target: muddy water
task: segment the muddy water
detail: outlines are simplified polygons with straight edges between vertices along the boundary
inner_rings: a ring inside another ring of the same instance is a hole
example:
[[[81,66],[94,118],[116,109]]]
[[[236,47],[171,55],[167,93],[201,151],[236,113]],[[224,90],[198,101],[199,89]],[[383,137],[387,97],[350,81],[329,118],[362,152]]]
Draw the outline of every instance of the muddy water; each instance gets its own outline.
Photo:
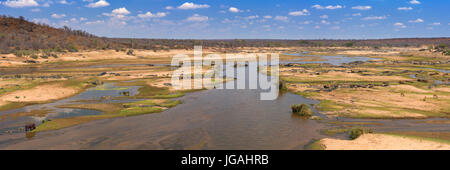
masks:
[[[292,104],[304,103],[309,104],[318,104],[318,101],[308,99],[289,93],[281,94],[277,100],[267,101],[260,100],[260,93],[267,91],[260,89],[247,89],[237,90],[213,89],[189,94],[181,98],[183,104],[159,114],[154,114],[118,119],[102,120],[56,131],[39,133],[31,140],[23,139],[23,134],[0,135],[0,148],[19,148],[58,149],[168,149],[303,149],[305,145],[315,139],[323,138],[319,131],[324,126],[316,121],[292,115],[290,108]],[[232,81],[224,85],[227,87],[236,82]],[[76,99],[86,99],[81,95]],[[267,77],[260,73],[259,77]]]

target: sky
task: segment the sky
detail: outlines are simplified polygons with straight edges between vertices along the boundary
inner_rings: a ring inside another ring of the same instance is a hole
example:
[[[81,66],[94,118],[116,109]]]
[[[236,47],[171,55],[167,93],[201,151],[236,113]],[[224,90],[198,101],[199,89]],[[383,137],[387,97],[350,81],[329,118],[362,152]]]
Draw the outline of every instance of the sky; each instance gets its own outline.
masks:
[[[450,0],[0,0],[0,14],[17,17],[22,16],[31,21],[38,23],[44,23],[56,27],[66,26],[87,31],[98,36],[137,38],[197,39],[358,39],[404,38],[413,37],[450,37]]]

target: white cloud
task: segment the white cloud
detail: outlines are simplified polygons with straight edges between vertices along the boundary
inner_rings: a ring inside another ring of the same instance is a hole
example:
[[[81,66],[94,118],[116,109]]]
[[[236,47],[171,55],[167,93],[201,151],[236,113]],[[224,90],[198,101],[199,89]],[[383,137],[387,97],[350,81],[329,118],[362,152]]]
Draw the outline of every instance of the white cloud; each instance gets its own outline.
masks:
[[[329,18],[328,17],[328,15],[323,15],[321,16],[320,17],[320,18],[325,19]]]
[[[35,9],[31,9],[31,12],[38,12],[42,11],[38,8],[33,8]]]
[[[255,15],[246,17],[244,18],[248,20],[255,19],[259,18],[259,16],[258,15]]]
[[[408,3],[415,4],[421,4],[421,2],[417,0],[412,0]]]
[[[362,16],[361,13],[355,13],[353,14],[351,15],[353,16]]]
[[[343,8],[341,5],[337,5],[333,6],[331,5],[325,6],[317,5],[313,5],[312,8],[321,9],[327,9],[331,10]]]
[[[102,20],[98,20],[94,21],[90,21],[84,23],[87,25],[91,25],[102,24],[106,23]]]
[[[199,22],[208,21],[209,17],[208,19],[208,16],[202,16],[198,14],[194,14],[193,16],[187,18],[186,20],[188,21]]]
[[[321,23],[327,25],[328,25],[330,24],[331,23],[325,20],[321,20]]]
[[[289,12],[289,15],[294,16],[306,16],[310,15],[309,11],[306,9],[302,9],[304,10],[298,11]]]
[[[111,5],[105,0],[100,0],[96,2],[92,2],[87,5],[86,6],[86,7],[93,8],[105,7]]]
[[[273,17],[269,15],[262,17],[265,19],[271,19]]]
[[[14,8],[31,7],[35,6],[39,6],[39,4],[34,0],[8,0],[4,2],[1,2],[3,5]]]
[[[120,8],[118,8],[113,10],[112,13],[112,14],[121,15],[127,15],[131,13],[132,12],[130,12],[124,7]]]
[[[51,17],[54,18],[58,19],[66,17],[66,14],[52,14]]]
[[[58,3],[66,5],[70,5],[74,3],[75,2],[69,2],[65,0],[60,0]]]
[[[399,9],[397,10],[404,11],[408,11],[414,9],[411,7],[400,7],[396,9]]]
[[[288,21],[288,17],[284,16],[277,16],[273,19],[280,21]]]
[[[132,13],[130,12],[124,7],[121,8],[113,9],[111,13],[103,13],[103,15],[111,17],[118,19],[126,19],[128,14]]]
[[[412,23],[422,23],[425,21],[420,18],[419,18],[415,20],[410,20],[407,22]]]
[[[171,10],[175,8],[172,6],[166,6],[165,9],[167,10]]]
[[[353,7],[352,8],[352,9],[361,10],[369,10],[373,8],[370,6],[355,6]]]
[[[363,20],[382,20],[388,18],[385,16],[371,16],[367,17],[361,19]]]
[[[442,24],[440,22],[436,22],[429,25],[436,26],[440,26]]]
[[[399,22],[395,23],[394,22],[394,26],[401,28],[406,28],[406,27],[403,23]]]
[[[241,11],[237,8],[235,7],[230,7],[228,10],[231,12],[236,13]]]
[[[177,8],[180,9],[187,10],[192,9],[207,8],[211,7],[209,5],[205,4],[195,4],[192,2],[186,2],[184,3]]]
[[[152,12],[148,12],[144,14],[138,14],[138,17],[141,18],[159,18],[164,17],[168,14],[167,13],[161,12],[157,12],[156,14],[150,13]]]
[[[31,21],[37,24],[45,24],[49,25],[50,23],[50,21],[46,18],[36,18]]]

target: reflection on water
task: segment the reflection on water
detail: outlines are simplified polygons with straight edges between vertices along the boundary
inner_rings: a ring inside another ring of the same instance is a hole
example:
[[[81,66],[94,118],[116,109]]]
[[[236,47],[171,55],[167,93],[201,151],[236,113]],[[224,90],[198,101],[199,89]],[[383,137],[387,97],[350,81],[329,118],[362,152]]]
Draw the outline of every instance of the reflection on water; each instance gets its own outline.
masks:
[[[321,59],[324,61],[301,61],[304,59],[300,58],[294,59],[293,60],[280,62],[282,64],[294,63],[299,64],[316,64],[327,63],[333,65],[337,65],[335,66],[341,65],[346,63],[357,62],[357,61],[366,62],[371,60],[375,60],[378,58],[360,57],[350,57],[341,55],[333,56],[314,55],[310,55],[295,53],[293,54],[285,53],[285,55],[301,56],[316,57],[319,59]]]

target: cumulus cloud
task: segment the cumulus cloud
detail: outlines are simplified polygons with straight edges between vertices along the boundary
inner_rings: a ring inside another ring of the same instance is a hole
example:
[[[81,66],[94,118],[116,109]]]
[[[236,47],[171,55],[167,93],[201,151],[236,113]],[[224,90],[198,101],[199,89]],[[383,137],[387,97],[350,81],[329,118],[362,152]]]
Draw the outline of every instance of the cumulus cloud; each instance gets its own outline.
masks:
[[[54,18],[58,19],[66,17],[66,14],[52,14],[51,17]]]
[[[304,10],[298,11],[289,12],[289,15],[294,16],[305,16],[310,15],[309,11],[306,9],[302,9]]]
[[[425,21],[420,18],[419,18],[415,20],[410,20],[407,22],[412,23],[422,23]]]
[[[197,22],[201,22],[208,21],[209,17],[208,19],[208,16],[202,16],[198,14],[194,14],[194,15],[187,18],[186,20],[188,21]]]
[[[267,19],[271,19],[273,17],[269,15],[267,15],[262,18]]]
[[[277,16],[273,19],[280,21],[288,21],[288,17],[284,16]]]
[[[328,15],[323,15],[321,16],[320,17],[320,18],[325,19],[329,18],[328,17]]]
[[[176,8],[186,10],[194,9],[205,8],[209,8],[210,6],[206,4],[195,4],[192,2],[186,2]]]
[[[370,6],[355,6],[353,7],[352,8],[352,9],[361,10],[369,10],[373,8]]]
[[[167,10],[171,10],[175,8],[172,6],[166,6],[165,9]]]
[[[126,18],[127,15],[131,13],[132,12],[130,12],[124,7],[120,8],[118,8],[111,11],[113,12],[109,13],[103,13],[103,15],[113,17],[118,19],[122,19]]]
[[[414,9],[411,7],[400,7],[396,9],[399,9],[397,10],[404,11],[408,11]]]
[[[237,8],[235,7],[231,7],[227,10],[234,13],[240,12],[241,11]]]
[[[328,9],[331,10],[344,8],[340,5],[336,5],[334,6],[330,5],[326,6],[317,5],[313,5],[312,8],[319,9]]]
[[[403,23],[399,22],[395,23],[394,22],[394,26],[395,26],[399,28],[406,28],[406,27]]]
[[[385,16],[371,16],[367,17],[361,19],[363,20],[382,20],[388,18]]]
[[[92,2],[85,6],[91,8],[96,8],[105,7],[111,5],[105,0],[100,0],[96,2]]]
[[[421,4],[421,2],[417,0],[412,0],[408,3],[415,4]]]
[[[156,14],[150,13],[152,12],[148,12],[144,14],[138,14],[138,17],[141,18],[159,18],[164,17],[168,14],[167,13],[161,12],[157,12]]]
[[[118,8],[113,10],[112,12],[113,14],[122,15],[127,15],[131,13],[124,7],[120,8]]]
[[[16,8],[28,7],[39,6],[39,4],[34,0],[8,0],[4,2],[0,2],[2,4],[9,7]]]

